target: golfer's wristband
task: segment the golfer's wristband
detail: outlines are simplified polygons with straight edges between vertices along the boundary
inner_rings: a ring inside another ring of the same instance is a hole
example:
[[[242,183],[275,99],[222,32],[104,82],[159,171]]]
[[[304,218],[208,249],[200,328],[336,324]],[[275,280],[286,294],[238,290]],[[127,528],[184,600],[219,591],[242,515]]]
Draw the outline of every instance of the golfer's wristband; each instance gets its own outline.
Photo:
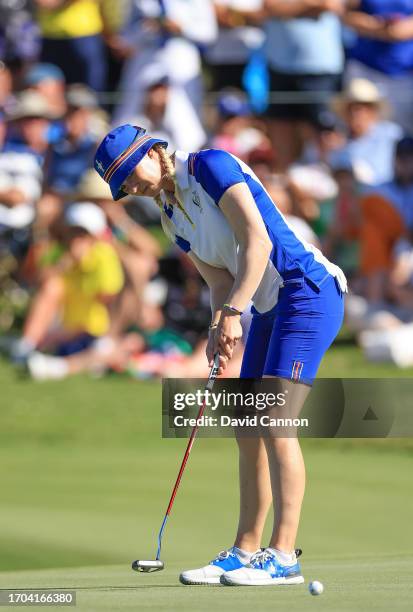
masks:
[[[218,323],[213,323],[209,325],[208,330],[210,331],[216,329],[218,327]]]
[[[223,308],[229,310],[231,313],[236,314],[240,316],[244,313],[230,304],[225,303],[223,306]]]

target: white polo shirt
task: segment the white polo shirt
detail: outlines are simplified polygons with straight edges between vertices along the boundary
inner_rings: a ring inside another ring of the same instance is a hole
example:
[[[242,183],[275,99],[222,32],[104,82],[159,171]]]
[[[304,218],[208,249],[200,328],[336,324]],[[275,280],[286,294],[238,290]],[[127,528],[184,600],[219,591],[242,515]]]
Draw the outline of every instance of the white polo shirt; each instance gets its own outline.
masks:
[[[225,216],[218,206],[222,196],[229,187],[240,182],[246,182],[265,224],[273,246],[263,277],[257,290],[252,299],[253,305],[260,314],[269,311],[276,305],[279,291],[285,278],[304,276],[310,280],[316,288],[320,287],[330,275],[336,276],[342,286],[342,291],[346,290],[345,278],[341,270],[325,258],[318,249],[302,240],[288,224],[253,171],[241,160],[225,151],[217,150],[205,150],[198,153],[175,152],[176,174],[179,198],[192,221],[193,226],[178,207],[170,205],[164,200],[164,214],[162,214],[162,225],[166,234],[185,252],[191,251],[206,263],[218,268],[226,269],[235,277],[237,273],[238,250],[239,246],[235,234]]]

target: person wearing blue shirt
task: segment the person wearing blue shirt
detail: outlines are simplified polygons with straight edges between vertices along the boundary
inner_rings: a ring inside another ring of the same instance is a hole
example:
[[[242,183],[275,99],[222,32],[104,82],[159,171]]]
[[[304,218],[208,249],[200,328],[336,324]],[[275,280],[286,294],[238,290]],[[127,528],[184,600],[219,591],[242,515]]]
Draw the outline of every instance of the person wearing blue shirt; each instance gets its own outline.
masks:
[[[347,154],[352,163],[357,180],[363,185],[377,185],[391,179],[393,172],[393,163],[395,147],[403,132],[399,125],[387,119],[388,106],[381,93],[374,83],[365,79],[358,78],[350,81],[342,92],[331,100],[331,108],[343,120],[347,133],[347,142],[339,149],[340,153]]]
[[[269,121],[270,138],[277,153],[280,169],[284,170],[298,158],[302,144],[300,122],[314,123],[318,115],[324,110],[331,94],[339,90],[344,63],[344,55],[341,37],[341,25],[339,17],[343,7],[342,0],[268,0],[265,4],[270,16],[264,24],[266,39],[264,51],[270,74],[270,89],[272,96],[267,113]]]
[[[389,101],[393,110],[393,116],[407,131],[411,130],[413,120],[413,0],[349,0],[346,4],[346,12],[344,16],[344,21],[356,34],[354,42],[348,50],[348,60],[345,77],[347,81],[353,78],[362,77],[369,79],[381,88],[383,94]]]
[[[298,415],[309,392],[322,357],[337,335],[343,320],[343,295],[347,288],[345,276],[340,269],[325,258],[319,250],[302,240],[289,225],[253,171],[238,158],[222,150],[204,150],[197,153],[176,152],[170,157],[166,151],[167,143],[148,134],[141,128],[127,124],[116,128],[107,135],[97,150],[94,167],[110,187],[114,199],[119,200],[127,194],[153,197],[160,209],[162,225],[167,235],[190,257],[210,288],[212,317],[207,348],[208,363],[212,365],[215,353],[220,355],[219,373],[223,373],[242,335],[240,316],[251,302],[253,315],[242,364],[240,378],[257,378],[270,377],[275,389],[287,391],[292,410]],[[271,585],[300,583],[304,580],[294,547],[305,483],[304,463],[297,437],[239,437],[241,507],[237,536],[233,545],[204,567],[182,572],[179,579],[185,584]],[[267,548],[261,551],[262,532],[272,498],[277,502],[277,510],[273,533]]]

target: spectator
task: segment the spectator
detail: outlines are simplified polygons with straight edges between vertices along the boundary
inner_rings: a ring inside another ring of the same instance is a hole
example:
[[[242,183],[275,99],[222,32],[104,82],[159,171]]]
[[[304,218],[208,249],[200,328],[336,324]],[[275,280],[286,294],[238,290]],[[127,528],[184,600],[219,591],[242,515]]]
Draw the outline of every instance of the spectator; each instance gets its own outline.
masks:
[[[0,60],[0,108],[7,110],[8,106],[12,103],[13,81],[12,73],[10,69],[4,62]]]
[[[96,139],[91,130],[91,123],[94,111],[97,107],[97,101],[95,93],[83,85],[75,85],[68,86],[66,99],[67,103],[67,111],[62,128],[62,135],[57,141],[51,144],[46,165],[46,187],[37,207],[37,229],[46,229],[57,220],[62,210],[63,203],[74,196],[82,176],[91,166],[96,146]]]
[[[413,138],[407,137],[399,141],[396,148],[396,155],[394,165],[394,176],[391,181],[376,187],[363,197],[362,202],[363,220],[361,238],[361,272],[366,281],[365,294],[369,302],[374,303],[386,302],[391,270],[393,265],[393,251],[398,241],[405,236],[412,236],[413,229]]]
[[[261,144],[250,151],[247,158],[247,162],[262,183],[274,172],[276,162],[276,158],[274,150],[269,141],[268,140],[261,143]]]
[[[393,118],[408,132],[413,126],[413,0],[351,0],[347,5],[344,21],[358,34],[355,41],[348,51],[349,59],[347,64],[345,77],[347,81],[356,78],[365,78],[375,83],[380,89],[383,95],[390,103]]]
[[[127,60],[121,81],[122,100],[115,113],[114,123],[119,124],[142,112],[143,102],[143,95],[149,84],[153,83],[154,74],[166,76],[174,89],[174,95],[179,95],[175,120],[182,125],[185,121],[188,104],[192,104],[195,111],[199,116],[202,102],[201,60],[198,47],[212,44],[217,33],[215,17],[211,0],[171,0],[167,2],[133,0],[133,13],[127,21],[128,25],[123,32],[123,40],[133,47],[133,55]]]
[[[340,152],[330,156],[330,165],[337,188],[337,193],[334,199],[330,218],[328,221],[326,234],[324,238],[323,252],[342,268],[348,278],[352,279],[354,288],[354,277],[359,271],[360,264],[359,257],[359,251],[362,216],[360,203],[361,195],[361,188],[355,179],[353,166],[350,157],[345,153]]]
[[[341,75],[343,68],[343,52],[341,42],[341,28],[339,19],[344,3],[340,0],[300,0],[292,2],[288,0],[266,0],[266,6],[271,16],[265,24],[266,42],[264,49],[270,72],[270,90],[275,93],[268,110],[270,134],[273,145],[282,142],[278,155],[280,170],[284,170],[299,157],[302,145],[302,138],[299,128],[299,122],[310,122],[324,109],[331,94],[339,89]]]
[[[346,87],[344,91],[333,99],[332,107],[345,123],[348,135],[348,143],[341,149],[349,154],[356,177],[360,182],[369,185],[377,185],[390,180],[393,175],[393,166],[394,150],[396,143],[402,136],[402,129],[396,124],[385,120],[387,106],[377,87],[370,81],[363,79],[353,79]]]
[[[67,83],[76,83],[81,82],[97,91],[104,91],[106,84],[106,59],[103,35],[105,28],[104,16],[102,12],[100,0],[34,0],[37,7],[37,17],[42,36],[42,42],[41,61],[57,64],[65,75]]]
[[[40,45],[39,31],[33,19],[32,10],[32,4],[31,0],[0,0],[0,60],[4,60],[11,65],[12,65],[17,72],[27,64],[35,60],[38,56]]]
[[[252,116],[250,107],[243,92],[231,89],[222,92],[218,100],[217,108],[218,118],[214,134],[211,140],[211,147],[216,148],[223,149],[241,158],[245,159],[249,152],[258,147],[264,143],[268,143],[268,139],[261,129],[256,127]]]
[[[346,140],[344,132],[344,128],[333,113],[327,110],[319,113],[311,126],[307,126],[307,136],[302,155],[299,160],[290,166],[287,173],[294,184],[301,190],[320,203],[320,215],[316,222],[317,227],[313,226],[319,236],[324,234],[328,214],[329,204],[337,196],[338,188],[337,184],[331,173],[329,162],[332,154],[345,144]]]
[[[39,92],[48,102],[49,106],[57,116],[63,116],[66,110],[65,91],[65,80],[64,75],[60,68],[53,64],[39,63],[33,65],[26,73],[23,80],[23,84],[26,89],[30,89]]]
[[[319,242],[317,237],[309,224],[302,218],[301,209],[301,204],[297,196],[297,192],[293,185],[289,182],[287,177],[274,174],[266,179],[263,184],[269,193],[272,200],[277,203],[277,207],[286,219],[293,231],[309,244],[319,248]]]
[[[47,103],[39,94],[27,93],[20,97],[17,105],[10,117],[15,128],[15,139],[6,140],[6,128],[5,117],[0,113],[0,227],[17,229],[29,226],[33,221],[35,214],[35,205],[41,194],[42,184],[42,161],[47,143],[45,134],[49,125],[50,113]]]
[[[112,330],[116,329],[119,335],[131,323],[144,327],[142,320],[145,316],[144,310],[146,309],[145,292],[149,281],[156,273],[158,269],[158,262],[161,252],[158,242],[147,230],[134,221],[127,213],[124,208],[113,202],[108,186],[97,174],[94,170],[90,169],[83,177],[79,187],[78,198],[96,204],[103,210],[110,225],[113,237],[113,246],[122,264],[125,274],[125,285],[123,293],[128,292],[128,296],[124,297],[124,316],[118,319],[117,323],[112,325]]]
[[[107,230],[104,214],[98,207],[90,203],[77,203],[69,207],[66,212],[63,238],[68,250],[52,269],[47,270],[44,280],[31,306],[25,324],[22,337],[14,346],[13,355],[16,360],[26,360],[34,350],[48,348],[61,355],[68,355],[90,347],[94,341],[107,333],[110,326],[110,318],[109,305],[119,293],[123,285],[123,274],[119,260],[112,246],[102,238]],[[52,332],[52,328],[60,317],[60,326]]]
[[[49,106],[48,102],[41,94],[27,90],[16,96],[16,103],[10,109],[7,116],[10,120],[10,131],[12,139],[30,150],[37,156],[42,164],[49,146],[49,131],[53,121],[56,119],[56,115]]]
[[[142,114],[136,115],[131,119],[131,123],[142,126],[151,133],[168,141],[170,150],[196,150],[206,143],[206,134],[192,105],[188,104],[184,94],[180,88],[171,84],[167,77],[155,73],[151,84],[147,88],[144,95]],[[182,109],[181,102],[185,103],[186,109],[185,115],[180,115]]]
[[[206,59],[212,71],[212,88],[218,91],[228,87],[233,87],[239,89],[243,89],[243,73],[252,53],[263,46],[264,40],[264,33],[259,26],[264,17],[263,0],[214,0],[214,5],[219,26],[218,38],[208,49],[206,53]]]

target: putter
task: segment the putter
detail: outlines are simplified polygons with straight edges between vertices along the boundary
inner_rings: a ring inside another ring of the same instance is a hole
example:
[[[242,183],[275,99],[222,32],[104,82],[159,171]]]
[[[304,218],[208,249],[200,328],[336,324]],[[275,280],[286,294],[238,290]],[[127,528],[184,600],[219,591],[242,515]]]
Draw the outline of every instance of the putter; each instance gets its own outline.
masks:
[[[160,559],[162,538],[180,483],[190,453],[198,430],[198,425],[195,425],[191,433],[175,484],[173,489],[165,515],[158,535],[158,548],[155,560],[135,560],[132,564],[132,569],[135,571],[148,573],[150,572],[159,571],[164,569],[164,562]],[[211,391],[219,369],[219,352],[214,357],[214,362],[211,368],[207,383],[205,389]],[[197,415],[197,421],[203,415],[205,408],[205,399]]]

